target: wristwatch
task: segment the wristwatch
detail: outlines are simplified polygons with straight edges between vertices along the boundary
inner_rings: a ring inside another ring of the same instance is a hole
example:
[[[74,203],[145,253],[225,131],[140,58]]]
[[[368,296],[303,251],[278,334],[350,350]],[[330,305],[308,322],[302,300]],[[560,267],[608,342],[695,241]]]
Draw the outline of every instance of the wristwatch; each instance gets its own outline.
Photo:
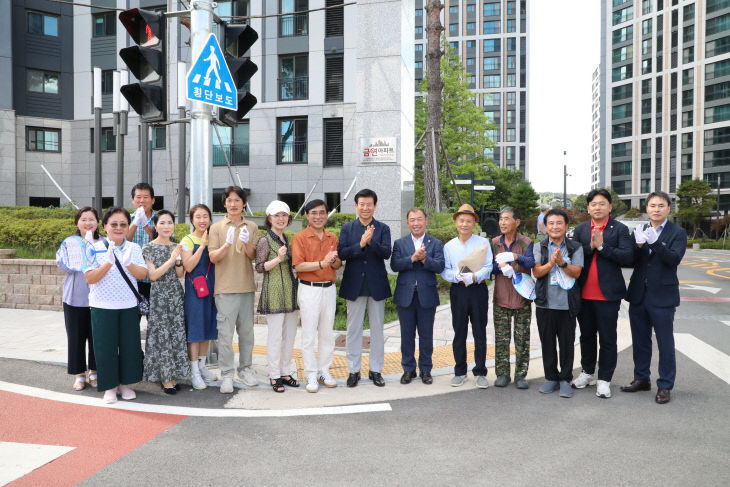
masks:
[[[599,252],[603,250],[604,246],[603,248],[603,244],[602,244],[597,248],[597,252],[598,250]]]
[[[558,265],[559,267],[564,269],[565,268],[569,265],[568,264],[565,260],[563,263],[564,264],[560,264]]]

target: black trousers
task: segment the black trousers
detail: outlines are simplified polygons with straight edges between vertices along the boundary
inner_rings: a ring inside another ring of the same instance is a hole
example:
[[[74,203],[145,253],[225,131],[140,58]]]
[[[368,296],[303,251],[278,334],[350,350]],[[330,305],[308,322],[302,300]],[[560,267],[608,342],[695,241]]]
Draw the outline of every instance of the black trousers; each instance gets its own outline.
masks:
[[[575,326],[575,318],[570,316],[569,310],[555,310],[536,307],[536,315],[539,334],[541,342],[543,364],[546,380],[553,381],[571,381],[574,356]],[[556,349],[556,343],[559,347],[559,359],[560,371],[558,371],[558,353]]]
[[[452,323],[455,333],[452,347],[455,360],[455,376],[466,375],[467,371],[467,360],[466,341],[468,333],[468,327],[470,320],[472,325],[472,332],[475,344],[474,355],[475,366],[472,373],[476,376],[487,376],[486,359],[486,330],[488,318],[488,286],[484,283],[468,286],[453,284],[450,289],[450,299],[452,315]]]
[[[93,344],[90,307],[76,307],[64,303],[63,305],[68,348],[68,361],[67,372],[74,375],[81,374],[88,370],[97,370]],[[88,363],[87,360],[87,342],[88,344]]]
[[[577,318],[580,330],[581,364],[583,371],[589,374],[594,374],[598,358],[598,380],[610,382],[616,367],[617,359],[617,320],[620,307],[620,301],[606,301],[583,299],[581,303],[581,308]],[[597,342],[600,346],[600,354],[598,350]]]

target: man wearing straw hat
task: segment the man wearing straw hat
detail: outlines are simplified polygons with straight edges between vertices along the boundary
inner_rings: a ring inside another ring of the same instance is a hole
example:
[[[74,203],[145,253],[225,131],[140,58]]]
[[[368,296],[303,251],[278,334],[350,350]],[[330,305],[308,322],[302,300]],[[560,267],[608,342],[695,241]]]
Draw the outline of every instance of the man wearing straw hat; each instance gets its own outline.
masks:
[[[472,233],[479,219],[471,205],[463,204],[453,216],[459,235],[445,244],[444,249],[445,266],[442,276],[445,280],[451,282],[450,297],[452,319],[455,335],[452,346],[455,360],[455,375],[451,382],[452,387],[459,387],[467,381],[467,358],[466,343],[469,322],[471,321],[475,347],[474,352],[475,366],[473,370],[477,387],[488,388],[486,361],[486,329],[488,318],[488,292],[486,280],[492,271],[492,250],[488,240]]]

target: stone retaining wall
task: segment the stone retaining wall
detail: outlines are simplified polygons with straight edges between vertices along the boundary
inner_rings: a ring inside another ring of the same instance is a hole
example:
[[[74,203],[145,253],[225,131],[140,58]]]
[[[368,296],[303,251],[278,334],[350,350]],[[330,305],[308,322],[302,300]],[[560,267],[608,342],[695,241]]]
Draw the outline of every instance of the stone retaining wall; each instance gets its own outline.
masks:
[[[6,308],[62,311],[62,293],[65,274],[58,269],[54,260],[36,259],[0,259],[0,307]]]

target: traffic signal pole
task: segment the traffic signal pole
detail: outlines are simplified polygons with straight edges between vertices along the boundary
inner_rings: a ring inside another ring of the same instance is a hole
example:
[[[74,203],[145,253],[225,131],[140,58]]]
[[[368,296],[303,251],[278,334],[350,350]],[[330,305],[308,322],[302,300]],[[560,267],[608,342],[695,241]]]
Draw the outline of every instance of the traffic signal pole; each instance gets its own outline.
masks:
[[[212,209],[212,183],[211,179],[212,163],[212,130],[211,126],[212,114],[211,106],[198,101],[191,101],[190,141],[190,206],[202,203]],[[197,59],[203,48],[211,32],[213,17],[213,6],[211,2],[204,0],[194,0],[191,5],[190,23],[191,37],[191,59]]]

